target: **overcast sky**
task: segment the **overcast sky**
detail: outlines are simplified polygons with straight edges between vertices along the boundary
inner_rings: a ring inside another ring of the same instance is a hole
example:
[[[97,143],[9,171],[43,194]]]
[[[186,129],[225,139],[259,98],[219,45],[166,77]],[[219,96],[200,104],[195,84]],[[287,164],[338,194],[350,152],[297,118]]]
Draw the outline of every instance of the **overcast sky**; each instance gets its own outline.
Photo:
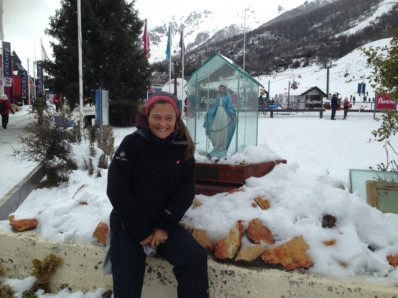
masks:
[[[49,42],[51,40],[49,36],[45,35],[44,30],[49,27],[49,17],[55,15],[55,10],[60,8],[60,0],[1,0],[3,3],[3,23],[4,41],[11,42],[11,51],[15,51],[20,58],[25,68],[28,68],[27,60],[41,59],[41,51],[40,42],[43,41],[43,46],[51,60],[52,51]],[[136,0],[135,4],[135,8],[139,13],[140,19],[148,19],[148,24],[149,30],[156,25],[166,21],[174,15],[183,15],[195,10],[208,10],[212,11],[226,9],[244,10],[244,6],[263,7],[258,9],[260,14],[268,12],[270,5],[263,0],[221,0],[217,1],[211,0],[207,0],[183,2],[180,0]],[[287,10],[303,4],[306,0],[277,0],[276,2]],[[29,64],[31,70],[33,64]]]

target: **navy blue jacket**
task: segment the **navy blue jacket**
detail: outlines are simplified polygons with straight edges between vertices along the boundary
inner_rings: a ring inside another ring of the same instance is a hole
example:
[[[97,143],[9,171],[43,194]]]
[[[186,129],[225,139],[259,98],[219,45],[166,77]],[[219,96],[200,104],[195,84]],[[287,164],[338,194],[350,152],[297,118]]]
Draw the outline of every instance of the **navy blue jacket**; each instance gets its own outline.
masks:
[[[187,210],[191,205],[195,195],[195,158],[184,160],[184,154],[187,144],[187,140],[161,140],[157,138],[148,130],[139,130],[125,137],[117,150],[108,170],[108,177],[107,194],[113,207],[110,218],[110,227],[115,230],[120,229],[127,230],[137,242],[144,240],[153,232],[154,228],[160,228],[171,234]]]
[[[331,105],[332,109],[337,109],[338,107],[338,98],[337,96],[333,96],[331,100]]]

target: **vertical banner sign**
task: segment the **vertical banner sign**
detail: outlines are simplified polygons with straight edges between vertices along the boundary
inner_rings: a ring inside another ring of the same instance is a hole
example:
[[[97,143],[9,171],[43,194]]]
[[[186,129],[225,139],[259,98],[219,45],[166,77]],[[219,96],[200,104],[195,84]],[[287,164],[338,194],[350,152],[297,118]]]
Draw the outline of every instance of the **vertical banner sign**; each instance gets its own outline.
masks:
[[[391,94],[389,93],[378,93],[380,94],[376,94],[376,110],[396,110],[396,100],[393,98],[391,98]]]
[[[360,94],[358,95],[365,94],[366,86],[366,84],[364,83],[358,83],[358,88],[357,93]]]
[[[3,76],[3,55],[0,55],[0,78],[4,77]]]
[[[28,97],[28,77],[27,72],[28,71],[24,70],[22,71],[21,72],[21,95],[22,99],[27,99]]]
[[[3,57],[4,73],[4,77],[7,78],[12,78],[12,72],[11,53],[11,44],[8,42],[4,42],[3,40]]]
[[[43,72],[42,67],[40,63],[37,63],[37,74],[36,87],[36,91],[37,97],[43,97]]]

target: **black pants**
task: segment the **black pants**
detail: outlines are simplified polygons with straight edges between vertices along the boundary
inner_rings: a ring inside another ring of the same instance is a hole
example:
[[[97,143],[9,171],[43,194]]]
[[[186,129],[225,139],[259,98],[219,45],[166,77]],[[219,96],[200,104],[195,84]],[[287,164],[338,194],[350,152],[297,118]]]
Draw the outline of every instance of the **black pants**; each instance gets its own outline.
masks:
[[[348,109],[344,109],[344,118],[345,120],[348,114]]]
[[[9,118],[9,114],[1,114],[2,120],[2,127],[6,128],[8,124]]]
[[[174,266],[173,270],[177,280],[178,284],[177,290],[179,298],[209,298],[208,289],[207,252],[201,247],[197,243],[190,233],[182,227],[178,227],[165,243],[159,246],[156,253],[165,259]],[[110,252],[112,268],[114,298],[140,298],[144,279],[146,254],[145,256],[142,245],[138,243],[125,231],[115,230],[111,230]]]
[[[334,119],[335,117],[336,111],[337,110],[332,108],[331,113],[331,119]]]

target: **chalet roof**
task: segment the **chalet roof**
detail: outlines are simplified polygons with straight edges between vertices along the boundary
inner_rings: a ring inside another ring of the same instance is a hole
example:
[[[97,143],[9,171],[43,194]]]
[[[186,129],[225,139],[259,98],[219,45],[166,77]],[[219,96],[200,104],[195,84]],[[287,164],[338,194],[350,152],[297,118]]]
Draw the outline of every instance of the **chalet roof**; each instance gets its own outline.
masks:
[[[220,54],[216,54],[211,57],[198,69],[191,75],[191,78],[195,78],[196,81],[208,80],[208,77],[219,77],[223,75],[231,73],[231,70],[228,70],[228,68],[233,69],[237,71],[242,75],[260,87],[265,88],[258,81],[251,76],[244,70],[236,64],[230,59]]]
[[[326,97],[327,95],[326,93],[322,91],[319,87],[315,86],[313,87],[312,87],[307,90],[301,94],[300,95],[300,96],[304,96],[313,91],[317,91],[320,94]]]

